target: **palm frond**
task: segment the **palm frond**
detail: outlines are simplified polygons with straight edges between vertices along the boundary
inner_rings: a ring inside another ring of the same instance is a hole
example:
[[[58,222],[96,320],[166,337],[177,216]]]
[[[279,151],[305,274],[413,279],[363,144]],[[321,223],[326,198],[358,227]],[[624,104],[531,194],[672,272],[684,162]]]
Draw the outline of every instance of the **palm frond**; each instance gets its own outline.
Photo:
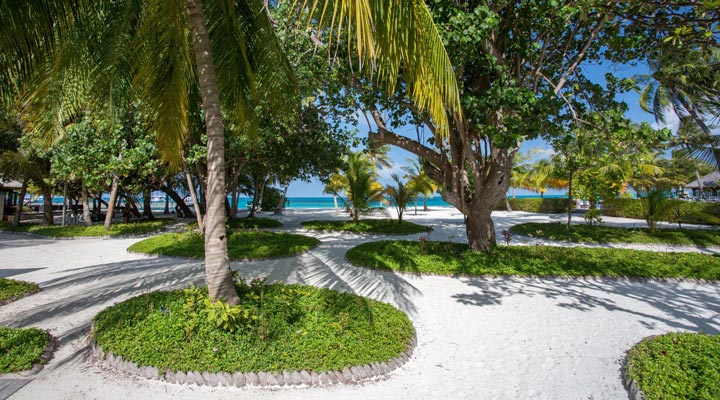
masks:
[[[313,19],[319,22],[320,28],[328,30],[328,37],[346,37],[347,47],[353,44],[362,65],[368,65],[377,70],[379,79],[385,82],[390,92],[394,90],[402,68],[409,88],[408,93],[418,108],[428,112],[436,123],[438,135],[445,136],[449,133],[448,111],[461,116],[461,109],[455,73],[427,5],[421,0],[404,1],[400,2],[387,0],[331,0],[300,1],[301,8],[309,8]]]

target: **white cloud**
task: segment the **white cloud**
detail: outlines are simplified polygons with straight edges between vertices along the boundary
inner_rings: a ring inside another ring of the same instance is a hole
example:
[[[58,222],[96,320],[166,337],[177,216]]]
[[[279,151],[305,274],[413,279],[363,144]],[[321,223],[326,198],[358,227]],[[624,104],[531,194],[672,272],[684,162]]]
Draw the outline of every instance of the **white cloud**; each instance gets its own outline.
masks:
[[[669,128],[672,132],[676,132],[679,125],[680,120],[679,118],[672,108],[667,108],[664,110],[666,122],[664,123],[658,122],[656,121],[651,124],[652,129],[656,129]]]

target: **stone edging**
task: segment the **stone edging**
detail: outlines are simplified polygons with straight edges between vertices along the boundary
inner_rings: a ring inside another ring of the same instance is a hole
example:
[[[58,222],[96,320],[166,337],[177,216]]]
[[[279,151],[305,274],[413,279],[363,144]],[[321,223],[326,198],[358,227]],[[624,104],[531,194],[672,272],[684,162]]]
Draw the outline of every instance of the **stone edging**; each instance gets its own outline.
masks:
[[[628,356],[630,351],[638,345],[643,342],[652,339],[660,335],[652,335],[642,339],[641,341],[633,345],[625,354],[621,370],[621,375],[623,384],[627,391],[629,396],[630,400],[644,400],[643,394],[635,380],[630,379],[627,373],[628,365]]]
[[[393,371],[401,367],[410,359],[417,344],[416,334],[414,330],[409,347],[398,356],[387,361],[343,368],[342,370],[321,372],[309,371],[304,370],[300,371],[264,372],[233,372],[220,372],[216,373],[192,371],[166,372],[162,375],[157,367],[142,367],[131,361],[124,360],[122,356],[116,356],[111,353],[105,353],[92,336],[89,337],[90,345],[91,359],[105,366],[133,375],[152,380],[157,380],[172,383],[204,385],[214,387],[221,386],[270,388],[284,386],[315,387],[342,384],[353,384],[377,380],[384,378]]]

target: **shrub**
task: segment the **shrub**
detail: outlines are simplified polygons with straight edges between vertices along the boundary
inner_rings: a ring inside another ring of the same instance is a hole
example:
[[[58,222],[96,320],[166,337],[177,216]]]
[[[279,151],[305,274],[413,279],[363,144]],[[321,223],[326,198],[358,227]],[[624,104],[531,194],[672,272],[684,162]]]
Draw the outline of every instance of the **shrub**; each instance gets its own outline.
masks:
[[[31,369],[34,364],[43,363],[42,354],[44,348],[48,345],[50,338],[47,332],[35,328],[23,329],[4,327],[0,327],[0,373],[5,373],[18,372]]]
[[[567,211],[567,199],[559,198],[510,198],[509,201],[513,211],[521,211],[537,213],[562,213]],[[505,198],[496,206],[496,210],[506,210]]]
[[[629,351],[626,369],[628,379],[636,382],[638,386],[643,393],[643,397],[648,400],[667,399],[720,399],[720,336],[688,333],[671,333],[646,339],[640,342]]]
[[[693,253],[660,253],[627,249],[585,248],[545,246],[499,246],[490,254],[470,251],[467,244],[443,242],[397,241],[367,242],[350,249],[346,255],[348,260],[358,265],[376,269],[445,275],[500,276],[510,275],[531,276],[570,276],[666,278],[693,278],[711,280],[720,280],[720,257]]]
[[[142,366],[155,366],[161,371],[249,372],[294,370],[323,371],[384,361],[397,356],[408,348],[413,336],[412,324],[404,313],[388,304],[347,293],[301,285],[265,284],[260,280],[249,285],[239,284],[238,291],[241,301],[239,308],[205,303],[208,292],[204,289],[177,290],[170,292],[153,292],[130,299],[104,310],[95,318],[93,336],[104,351],[119,355]]]
[[[713,221],[713,218],[720,218],[720,204],[716,203],[712,203],[694,202],[678,200],[668,200],[677,208],[677,212],[671,214],[663,220],[670,222],[681,222],[718,225],[717,221]],[[604,216],[621,217],[639,219],[645,219],[644,209],[641,200],[637,199],[613,199],[604,201],[602,211]]]
[[[0,278],[0,303],[8,302],[27,294],[34,293],[40,290],[39,286],[37,284],[33,283],[8,279]]]

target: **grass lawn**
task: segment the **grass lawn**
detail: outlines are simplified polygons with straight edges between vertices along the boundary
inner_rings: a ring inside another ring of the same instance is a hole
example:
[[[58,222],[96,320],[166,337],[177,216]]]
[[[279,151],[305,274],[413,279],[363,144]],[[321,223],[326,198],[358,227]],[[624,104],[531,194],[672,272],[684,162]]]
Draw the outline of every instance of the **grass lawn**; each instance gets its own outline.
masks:
[[[95,318],[93,335],[103,350],[145,366],[156,366],[160,371],[261,372],[304,370],[326,371],[342,369],[343,367],[384,361],[397,356],[407,349],[412,339],[413,328],[406,315],[390,305],[351,294],[307,286],[274,284],[270,285],[254,285],[239,292],[243,308],[249,314],[237,318],[234,333],[216,326],[214,322],[209,323],[205,303],[192,300],[191,291],[154,292],[128,300],[104,310]],[[206,290],[201,298],[208,298]]]
[[[89,226],[79,225],[70,225],[63,228],[59,225],[49,226],[34,224],[20,224],[18,228],[6,223],[0,224],[0,230],[19,232],[26,232],[49,237],[82,237],[105,236],[115,236],[139,234],[154,232],[158,230],[165,225],[175,221],[171,219],[158,219],[151,221],[142,221],[125,224],[124,223],[112,224],[110,230],[107,232],[102,224]]]
[[[12,299],[17,298],[29,293],[34,293],[40,290],[39,286],[37,284],[28,282],[14,280],[2,278],[0,278],[0,303],[7,301],[11,301]]]
[[[628,354],[627,373],[629,379],[636,381],[646,400],[673,399],[702,399],[707,400],[720,399],[720,336],[688,333],[670,333],[665,335],[650,338],[642,341],[632,348]]]
[[[0,327],[0,373],[7,373],[24,371],[31,369],[33,364],[44,362],[41,357],[44,348],[49,342],[50,338],[47,332],[35,328],[23,329],[4,327]]]
[[[236,260],[274,258],[292,256],[306,251],[316,246],[320,243],[317,239],[305,236],[286,233],[278,233],[262,231],[239,231],[230,233],[228,237],[228,251],[230,259]],[[132,252],[191,258],[204,258],[204,237],[198,233],[168,233],[145,239],[130,246],[128,250]]]
[[[604,226],[594,226],[573,224],[569,233],[565,224],[557,223],[522,223],[511,227],[510,231],[515,234],[552,240],[561,240],[580,243],[627,243],[660,244],[692,245],[703,246],[720,246],[720,231],[662,228],[652,232],[645,228],[628,228]]]
[[[317,220],[305,221],[301,223],[303,227],[310,230],[333,231],[337,231],[357,233],[401,234],[411,234],[427,232],[428,227],[405,221],[401,224],[394,220],[386,219],[370,219],[366,220],[361,220],[356,223],[351,221]]]
[[[380,241],[361,244],[349,250],[346,256],[348,260],[360,266],[385,270],[446,275],[464,274],[477,276],[482,275],[560,276],[686,278],[720,280],[720,257],[690,253],[665,253],[619,249],[558,247],[550,246],[499,246],[491,255],[471,252],[466,244],[442,242],[396,241]]]
[[[284,226],[281,222],[271,218],[262,218],[254,217],[252,218],[239,218],[234,220],[228,221],[228,226],[232,229],[248,229],[271,228],[278,228]]]

